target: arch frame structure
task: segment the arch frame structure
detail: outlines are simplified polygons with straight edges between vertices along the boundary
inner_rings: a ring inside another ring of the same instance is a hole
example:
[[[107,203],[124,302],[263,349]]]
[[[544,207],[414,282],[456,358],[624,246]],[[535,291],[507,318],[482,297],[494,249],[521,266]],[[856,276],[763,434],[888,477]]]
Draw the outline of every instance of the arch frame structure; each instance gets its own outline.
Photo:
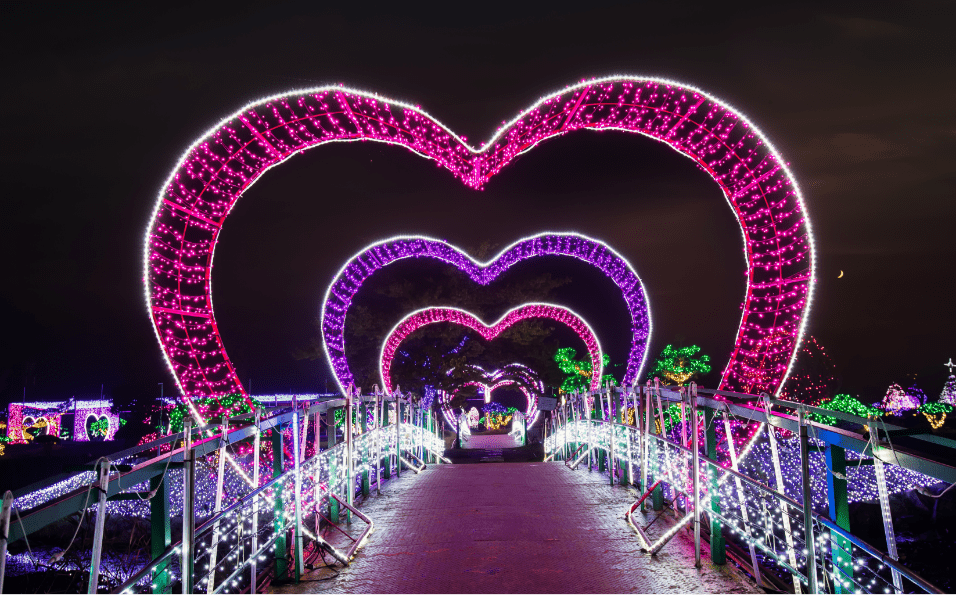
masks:
[[[587,347],[592,363],[592,369],[598,371],[598,375],[592,375],[591,390],[600,389],[600,379],[603,372],[603,352],[597,337],[593,330],[581,317],[568,308],[544,303],[528,303],[510,310],[492,324],[487,324],[471,313],[459,308],[447,307],[424,308],[411,313],[394,326],[383,343],[379,361],[379,375],[386,392],[392,392],[393,388],[390,376],[391,365],[400,344],[414,332],[431,324],[450,323],[467,328],[479,333],[486,340],[491,341],[507,329],[524,320],[542,318],[562,323],[575,332]],[[519,383],[501,377],[505,374],[513,371],[508,368],[521,365],[512,363],[493,373],[489,379],[496,387]],[[537,412],[537,399],[523,387],[518,385],[529,401],[527,414],[533,422]],[[489,386],[478,382],[469,382],[464,385]],[[479,366],[471,366],[480,370]]]
[[[399,236],[375,243],[352,257],[338,272],[328,287],[320,316],[324,346],[329,364],[342,390],[354,381],[346,358],[345,336],[345,322],[348,309],[361,287],[376,271],[404,259],[413,258],[427,258],[453,265],[480,285],[488,285],[517,263],[533,258],[559,256],[570,257],[590,264],[605,274],[621,291],[630,318],[631,339],[624,381],[629,383],[638,377],[646,361],[647,346],[652,328],[649,309],[643,284],[631,264],[605,243],[577,233],[559,233],[547,232],[521,239],[507,247],[486,262],[479,262],[445,241],[423,236]]]
[[[731,106],[695,87],[662,78],[621,75],[583,81],[544,97],[500,128],[483,146],[473,147],[419,107],[336,85],[295,91],[254,101],[220,121],[186,150],[160,191],[144,241],[145,296],[154,330],[167,362],[184,396],[213,396],[245,391],[224,348],[213,312],[211,281],[214,251],[223,223],[239,197],[268,170],[304,150],[329,142],[368,140],[402,146],[436,162],[472,188],[480,188],[510,161],[548,139],[579,130],[614,130],[637,133],[665,143],[694,161],[717,182],[740,223],[748,269],[746,291],[738,333],[719,388],[742,392],[777,391],[786,379],[804,333],[812,297],[815,261],[812,233],[800,189],[783,158],[759,129]],[[782,329],[786,339],[772,344],[761,339]]]

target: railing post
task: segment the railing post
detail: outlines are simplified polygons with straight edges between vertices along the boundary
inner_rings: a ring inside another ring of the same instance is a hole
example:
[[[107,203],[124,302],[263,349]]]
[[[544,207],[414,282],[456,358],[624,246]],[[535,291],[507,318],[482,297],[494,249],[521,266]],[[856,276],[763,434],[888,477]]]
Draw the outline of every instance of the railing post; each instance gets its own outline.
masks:
[[[339,408],[329,408],[326,413],[327,439],[327,450],[331,451],[336,444],[337,436],[335,414]],[[337,490],[337,481],[338,475],[337,462],[337,458],[335,454],[330,452],[329,461],[329,479],[328,486],[329,492],[333,492]],[[339,523],[339,503],[335,498],[329,497],[329,518],[332,523]]]
[[[345,421],[346,427],[345,433],[346,451],[346,502],[348,505],[346,508],[346,523],[351,524],[352,516],[349,507],[353,505],[355,488],[354,475],[354,441],[353,426],[354,404],[353,400],[354,396],[353,387],[350,385],[347,392]]]
[[[692,421],[692,431],[691,435],[692,453],[692,473],[694,538],[695,556],[695,566],[701,568],[700,518],[700,495],[699,472],[699,442],[697,428],[697,399],[695,393],[689,394],[690,406],[690,417]]]
[[[193,421],[191,417],[187,417],[184,421],[185,446],[183,458],[183,496],[181,564],[180,562],[182,594],[187,595],[193,593],[194,566],[195,560],[194,551],[195,539],[195,455],[192,445],[192,429]]]
[[[389,405],[385,393],[383,393],[382,412],[382,417],[381,428],[382,426],[381,443],[385,450],[383,455],[380,454],[380,459],[384,458],[383,478],[387,480],[391,478],[391,454],[390,449],[386,448],[386,439],[388,435],[386,429],[390,424]]]
[[[804,540],[807,553],[807,579],[810,593],[818,593],[817,584],[816,561],[816,550],[812,520],[813,516],[811,483],[809,463],[809,437],[805,417],[805,410],[801,407],[798,411],[798,422],[800,433],[801,467],[804,516]]]
[[[848,500],[848,483],[845,478],[846,472],[846,462],[845,449],[828,443],[825,447],[826,467],[833,472],[827,474],[828,513],[831,519],[839,526],[850,532],[850,522]],[[853,593],[852,583],[853,573],[852,544],[844,537],[831,531],[831,545],[832,559],[835,578],[835,593]],[[843,581],[850,583],[850,586],[844,586]]]
[[[604,420],[604,413],[605,409],[604,404],[604,395],[598,390],[595,403],[599,406],[594,408],[596,415],[591,419],[596,419],[602,421]],[[608,451],[604,449],[599,449],[597,455],[598,471],[602,473],[608,468],[607,462],[607,458]],[[594,425],[597,430],[601,429],[601,424],[599,423]]]
[[[0,593],[3,593],[3,586],[4,582],[10,521],[13,498],[12,492],[8,490],[4,493],[2,505],[2,511],[0,511]]]
[[[649,412],[654,412],[654,405],[653,392],[656,391],[658,415],[658,419],[660,424],[660,431],[654,434],[663,436],[665,429],[663,417],[663,411],[660,399],[659,379],[655,378],[655,388],[652,390],[648,382],[649,402]],[[654,489],[651,498],[653,511],[663,511],[663,482]],[[660,455],[657,451],[661,443],[655,441],[655,450],[653,460],[653,477],[650,481],[655,481],[661,473],[660,465],[661,467]]]
[[[304,535],[302,529],[302,504],[301,481],[302,463],[301,459],[304,448],[300,449],[299,419],[300,413],[296,396],[293,396],[292,435],[293,442],[292,449],[294,460],[294,481],[293,485],[294,495],[294,553],[295,559],[294,578],[297,584],[304,572],[303,547]]]
[[[883,520],[884,530],[887,546],[887,552],[894,561],[899,559],[891,510],[883,460],[877,451],[877,431],[874,427],[871,431],[872,450],[874,470],[877,482],[878,494]],[[891,573],[895,591],[899,594],[903,592],[901,574],[894,568]]]
[[[710,536],[711,559],[714,564],[721,565],[726,564],[726,544],[722,532],[722,524],[716,516],[711,515]],[[706,436],[706,444],[707,456],[713,461],[718,461],[716,425],[714,417],[716,412],[708,407],[704,407],[704,424]],[[721,513],[719,493],[718,475],[720,470],[717,465],[711,464],[710,469],[711,474],[709,490],[710,494],[710,510],[715,513]],[[692,393],[696,399],[697,392],[696,385],[692,382],[691,387]],[[733,438],[728,436],[729,441]]]
[[[88,593],[97,594],[105,524],[106,505],[110,463],[109,459],[100,459],[99,466],[98,488],[100,492],[94,533],[90,577],[88,585]]]
[[[220,512],[222,508],[222,502],[226,453],[225,446],[228,440],[228,430],[229,424],[227,415],[224,415],[222,419],[221,437],[218,452],[218,464],[216,488],[214,509],[213,513],[216,514]],[[215,588],[215,580],[219,540],[220,539],[219,530],[220,523],[217,521],[214,525],[210,546],[209,555],[209,564],[210,570],[208,578],[206,592],[211,594]]]
[[[250,567],[250,594],[256,593],[258,571],[257,573],[258,531],[259,497],[254,497],[253,502],[252,524],[251,535],[251,551],[252,553]],[[253,441],[253,489],[257,489],[260,484],[260,457],[261,435],[260,422],[261,424],[261,409],[257,406],[255,412],[255,423],[256,429]]]
[[[359,399],[359,407],[358,411],[361,418],[361,425],[363,441],[362,457],[361,462],[362,466],[361,483],[361,489],[363,497],[368,497],[370,493],[369,452],[370,446],[368,434],[368,422],[367,420],[368,406],[367,402],[361,399],[361,390],[356,397]]]
[[[288,549],[287,538],[285,530],[284,513],[283,489],[281,483],[277,483],[274,488],[275,509],[274,522],[274,531],[278,536],[275,543],[275,574],[278,579],[288,578]],[[273,460],[273,479],[277,478],[282,475],[284,466],[283,438],[281,425],[275,425],[271,431],[271,441]]]
[[[771,449],[771,453],[777,489],[780,493],[786,493],[786,487],[784,483],[774,427],[769,421],[770,417],[770,407],[769,402],[766,406],[766,413],[767,417],[766,428]],[[781,501],[780,506],[785,539],[787,546],[788,560],[791,566],[796,568],[797,564],[789,513],[787,504]],[[794,574],[792,578],[795,594],[799,595],[803,592],[800,579]],[[763,392],[762,396],[767,395]]]
[[[396,424],[396,477],[400,477],[402,464],[401,461],[401,436],[402,414],[402,406],[399,392],[395,392]]]
[[[643,417],[643,427],[641,439],[641,468],[640,489],[646,492],[648,484],[649,464],[650,431],[652,416],[652,404],[649,390],[645,390],[643,394],[644,398]],[[642,512],[646,510],[646,501],[640,505]]]
[[[613,400],[613,395],[609,385],[607,388],[608,401],[608,416],[609,418],[607,426],[608,430],[608,468],[610,484],[612,487],[615,482],[615,450],[614,446],[615,440],[615,420]]]

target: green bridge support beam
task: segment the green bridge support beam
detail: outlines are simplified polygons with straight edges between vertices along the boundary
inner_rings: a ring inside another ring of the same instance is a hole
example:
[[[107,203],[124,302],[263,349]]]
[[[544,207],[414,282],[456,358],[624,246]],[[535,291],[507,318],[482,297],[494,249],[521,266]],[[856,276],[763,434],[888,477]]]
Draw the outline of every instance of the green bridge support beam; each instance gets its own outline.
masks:
[[[169,488],[164,475],[159,475],[150,478],[150,488],[156,492],[150,502],[151,537],[150,546],[150,552],[153,560],[159,558],[172,543],[171,534],[171,519],[169,513]],[[153,593],[165,593],[170,586],[170,577],[167,563],[161,570],[157,570],[152,576]]]
[[[850,522],[848,500],[848,487],[847,480],[838,478],[834,474],[846,475],[846,462],[845,449],[831,444],[827,444],[824,452],[827,467],[834,473],[827,473],[827,480],[828,510],[830,518],[839,526],[850,532]],[[845,537],[831,534],[831,548],[834,565],[843,579],[852,583],[853,575],[853,564],[851,544]],[[855,593],[854,588],[836,585],[835,593]]]

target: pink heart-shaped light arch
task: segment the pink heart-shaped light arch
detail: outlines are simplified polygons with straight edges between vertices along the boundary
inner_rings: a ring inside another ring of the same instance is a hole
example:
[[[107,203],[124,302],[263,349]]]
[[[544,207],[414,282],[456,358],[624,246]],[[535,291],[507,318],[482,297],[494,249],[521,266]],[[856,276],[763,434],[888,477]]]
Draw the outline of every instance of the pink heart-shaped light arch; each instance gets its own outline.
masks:
[[[777,390],[788,373],[803,333],[812,293],[815,257],[810,226],[798,187],[785,162],[759,130],[735,109],[698,89],[672,81],[640,77],[619,76],[585,81],[541,99],[502,128],[484,145],[476,149],[417,107],[342,87],[325,87],[264,98],[225,118],[188,148],[162,189],[146,233],[144,275],[147,302],[156,334],[183,395],[216,395],[245,392],[224,349],[213,313],[211,286],[212,255],[224,220],[242,193],[266,171],[303,150],[332,141],[373,140],[403,146],[437,162],[470,187],[479,188],[514,158],[549,138],[584,129],[635,132],[666,143],[694,161],[720,185],[741,226],[748,265],[747,290],[735,345],[722,377],[721,388],[749,392]],[[762,340],[769,335],[782,336],[778,342]]]
[[[550,304],[538,303],[530,303],[511,309],[495,323],[488,325],[472,314],[462,309],[447,307],[435,307],[418,310],[406,316],[389,332],[383,345],[379,367],[381,380],[388,393],[392,391],[390,370],[396,349],[410,334],[427,325],[448,322],[474,330],[487,340],[493,340],[502,332],[521,321],[534,318],[545,318],[560,322],[578,334],[587,347],[592,363],[592,390],[600,389],[600,381],[603,371],[603,355],[597,338],[590,326],[579,316],[567,308]]]

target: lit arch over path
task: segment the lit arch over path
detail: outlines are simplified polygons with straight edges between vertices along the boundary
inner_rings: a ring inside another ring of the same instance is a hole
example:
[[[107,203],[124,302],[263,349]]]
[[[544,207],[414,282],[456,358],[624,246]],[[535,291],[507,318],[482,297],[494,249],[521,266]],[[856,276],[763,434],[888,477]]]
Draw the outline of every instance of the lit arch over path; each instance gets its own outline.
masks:
[[[677,82],[644,77],[618,76],[587,80],[544,97],[501,128],[482,147],[473,147],[420,108],[372,94],[334,86],[292,92],[255,101],[222,120],[187,149],[161,190],[145,237],[144,274],[147,302],[154,328],[168,364],[185,396],[245,392],[225,351],[214,316],[211,288],[213,254],[220,231],[235,202],[263,173],[301,151],[332,141],[372,140],[403,146],[432,160],[472,188],[479,188],[517,156],[550,138],[583,129],[634,132],[662,141],[691,159],[717,182],[740,223],[748,271],[740,326],[719,388],[749,392],[777,390],[787,375],[803,332],[812,296],[814,260],[811,230],[799,189],[785,162],[763,134],[738,111],[700,90]],[[767,335],[785,336],[783,341],[760,341]]]
[[[618,253],[602,242],[577,233],[544,233],[514,242],[485,263],[477,261],[447,242],[422,236],[407,236],[388,239],[370,246],[349,260],[338,273],[328,288],[321,315],[323,341],[329,363],[342,390],[354,381],[345,353],[345,322],[348,309],[363,283],[378,270],[403,259],[427,258],[453,265],[480,285],[488,285],[517,263],[534,258],[558,256],[570,257],[588,263],[602,272],[620,289],[630,317],[631,343],[623,383],[629,384],[638,377],[647,357],[647,345],[651,330],[651,321],[644,286],[632,266]]]
[[[530,303],[511,309],[497,321],[489,325],[483,322],[471,313],[461,309],[448,307],[435,307],[418,310],[403,318],[389,333],[384,341],[379,364],[380,376],[387,393],[393,391],[390,375],[390,369],[397,349],[406,338],[417,330],[431,324],[447,322],[468,328],[478,333],[486,340],[491,341],[512,326],[522,321],[535,318],[543,318],[562,323],[576,333],[586,345],[592,364],[592,370],[598,370],[597,374],[592,375],[591,390],[600,389],[600,379],[603,372],[603,355],[597,338],[590,326],[579,316],[567,308],[546,303]]]

